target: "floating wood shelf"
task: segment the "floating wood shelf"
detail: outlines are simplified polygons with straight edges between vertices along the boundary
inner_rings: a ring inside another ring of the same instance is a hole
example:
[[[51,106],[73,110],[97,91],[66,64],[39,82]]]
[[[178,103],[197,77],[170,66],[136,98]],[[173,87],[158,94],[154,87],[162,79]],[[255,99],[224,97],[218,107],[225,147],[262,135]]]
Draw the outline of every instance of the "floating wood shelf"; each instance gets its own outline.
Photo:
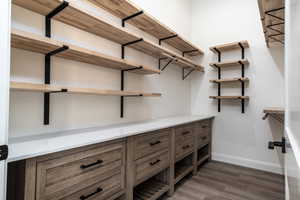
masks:
[[[248,82],[249,80],[249,78],[230,78],[228,79],[220,79],[210,80],[210,82],[217,83],[233,82]]]
[[[42,92],[47,92],[51,93],[62,92],[78,94],[91,94],[96,95],[117,96],[136,96],[155,97],[159,97],[162,95],[159,93],[146,93],[131,91],[127,91],[109,90],[105,90],[89,88],[82,88],[68,87],[56,86],[45,84],[30,83],[20,82],[11,82],[10,87],[13,90],[25,91]]]
[[[12,47],[31,51],[46,54],[60,48],[64,46],[68,46],[68,49],[60,53],[56,54],[56,56],[68,59],[100,66],[115,69],[122,70],[137,69],[135,70],[130,70],[131,72],[143,74],[159,74],[161,70],[154,69],[150,67],[143,66],[117,58],[105,55],[98,52],[87,49],[73,45],[68,44],[59,42],[49,38],[18,30],[14,29],[12,31],[12,35],[11,39]]]
[[[263,112],[265,115],[263,116],[263,120],[264,120],[269,116],[270,116],[282,123],[284,122],[285,115],[285,111],[284,108],[278,107],[268,107],[263,110]]]
[[[245,40],[245,41],[236,42],[225,44],[215,46],[211,47],[210,48],[211,51],[215,53],[221,52],[233,50],[238,49],[242,48],[241,47],[241,45],[244,49],[249,48],[249,44],[248,41]]]
[[[249,61],[247,59],[243,59],[241,60],[230,61],[218,62],[214,62],[209,64],[211,67],[218,68],[232,67],[235,66],[241,66],[241,64],[248,65],[249,65]]]
[[[264,33],[266,42],[268,47],[269,47],[271,43],[275,43],[284,44],[284,38],[285,32],[284,34],[285,24],[285,4],[284,0],[258,0],[259,9]]]
[[[159,181],[155,180],[153,178],[143,183],[138,186],[137,187],[134,192],[134,200],[155,200],[162,196],[164,194],[169,190],[169,186],[166,184]]]
[[[127,22],[135,26],[145,32],[157,38],[182,52],[185,52],[185,55],[194,56],[200,55],[204,54],[203,51],[192,44],[163,24],[137,6],[128,0],[113,1],[109,0],[88,0],[91,2],[100,7],[104,9],[110,13],[122,19],[123,25]]]
[[[237,100],[241,99],[248,100],[249,98],[249,96],[210,96],[211,99],[220,99],[224,100],[222,99],[235,100],[236,99]]]
[[[65,1],[61,0],[45,0],[41,1],[31,0],[13,0],[14,4],[38,13],[42,15],[46,16],[52,11],[61,5],[66,4],[68,5],[60,12],[56,14],[53,18],[54,19],[64,23],[75,27],[94,34],[115,42],[121,44],[123,48],[127,46],[152,56],[157,57],[164,58],[163,54],[167,54],[181,61],[187,63],[184,65],[179,65],[185,68],[193,68],[197,69],[201,68],[203,70],[202,66],[197,64],[191,60],[158,45],[145,39],[143,39],[127,31],[116,26],[110,24],[104,21],[99,17],[87,11],[82,8],[71,2],[66,3]]]

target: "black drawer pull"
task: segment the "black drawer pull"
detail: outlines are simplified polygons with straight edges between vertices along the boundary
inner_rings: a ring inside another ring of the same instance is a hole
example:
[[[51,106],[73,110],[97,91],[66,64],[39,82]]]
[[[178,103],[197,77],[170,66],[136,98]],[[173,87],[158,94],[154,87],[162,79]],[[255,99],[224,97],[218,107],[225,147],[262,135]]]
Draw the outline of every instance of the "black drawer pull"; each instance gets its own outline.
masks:
[[[210,127],[206,125],[203,125],[202,128],[205,128],[203,129]]]
[[[186,131],[181,133],[183,134],[181,135],[186,135],[190,133],[190,131]]]
[[[155,161],[150,163],[151,166],[158,164],[161,160],[159,160],[159,159]]]
[[[154,146],[160,144],[162,142],[160,141],[155,141],[157,142],[152,142],[151,141],[150,146]]]
[[[98,165],[103,163],[103,160],[98,160],[94,163],[93,163],[86,165],[81,165],[80,167],[81,169],[85,169],[93,166]]]
[[[206,140],[207,138],[207,136],[205,136],[200,138],[203,140]]]
[[[85,200],[91,197],[92,196],[93,196],[98,193],[103,191],[103,189],[98,187],[96,191],[86,196],[82,195],[81,197],[80,195],[80,200]]]
[[[181,148],[184,149],[184,150],[191,147],[189,146],[191,145],[186,145]]]

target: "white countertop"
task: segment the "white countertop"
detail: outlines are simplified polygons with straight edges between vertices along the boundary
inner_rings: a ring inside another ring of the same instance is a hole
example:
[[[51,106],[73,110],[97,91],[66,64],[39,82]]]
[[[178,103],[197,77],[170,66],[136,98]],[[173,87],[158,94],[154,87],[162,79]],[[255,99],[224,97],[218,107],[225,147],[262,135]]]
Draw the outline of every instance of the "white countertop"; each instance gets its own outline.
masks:
[[[51,133],[43,135],[34,136],[18,138],[13,138],[9,139],[9,153],[7,161],[10,162],[26,159],[61,151],[78,147],[104,142],[127,137],[152,131],[197,121],[214,117],[213,115],[187,115],[183,116],[180,116],[156,119],[154,120],[150,120],[134,123],[130,123],[118,125],[74,130],[61,132]]]

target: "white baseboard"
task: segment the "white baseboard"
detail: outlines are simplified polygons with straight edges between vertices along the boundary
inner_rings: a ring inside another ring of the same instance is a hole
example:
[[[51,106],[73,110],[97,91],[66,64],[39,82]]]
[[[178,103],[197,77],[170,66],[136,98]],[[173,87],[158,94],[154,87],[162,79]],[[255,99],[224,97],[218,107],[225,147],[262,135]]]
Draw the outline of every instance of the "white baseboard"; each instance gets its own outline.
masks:
[[[239,157],[231,156],[223,154],[216,153],[212,153],[212,160],[228,163],[245,167],[252,168],[260,170],[274,173],[283,175],[283,170],[281,166],[276,164],[259,161],[255,160],[247,159]]]

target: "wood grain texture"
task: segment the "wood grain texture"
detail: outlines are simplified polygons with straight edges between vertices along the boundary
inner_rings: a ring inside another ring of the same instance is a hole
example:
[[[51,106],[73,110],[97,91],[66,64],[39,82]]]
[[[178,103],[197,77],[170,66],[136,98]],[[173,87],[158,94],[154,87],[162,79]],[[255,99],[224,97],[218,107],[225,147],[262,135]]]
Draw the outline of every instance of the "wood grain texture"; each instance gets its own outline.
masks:
[[[222,62],[214,62],[209,64],[211,67],[216,68],[221,67],[219,68],[230,67],[234,67],[232,66],[240,67],[242,63],[243,64],[248,66],[249,65],[249,61],[247,59],[243,59],[241,60],[226,61]]]
[[[245,41],[234,42],[230,43],[223,44],[210,47],[210,49],[212,52],[217,53],[216,49],[220,51],[221,52],[228,51],[232,50],[239,49],[241,48],[239,44],[240,43],[245,49],[250,47],[249,46],[249,45],[248,41],[245,40]]]
[[[89,1],[102,8],[114,15],[122,19],[142,11],[144,13],[127,21],[129,23],[135,26],[145,32],[159,39],[164,38],[175,35],[178,37],[163,41],[166,43],[182,52],[196,50],[195,52],[187,53],[187,55],[192,56],[201,55],[205,53],[201,50],[178,34],[173,31],[168,27],[160,22],[149,14],[144,11],[129,0],[118,0],[114,1],[108,0],[89,0]]]
[[[159,93],[148,93],[129,91],[108,90],[95,89],[93,88],[80,88],[70,87],[56,86],[44,84],[31,83],[19,82],[11,82],[10,87],[12,90],[23,91],[44,92],[55,92],[60,91],[64,89],[67,89],[67,93],[80,94],[94,95],[115,96],[139,96],[141,95],[145,97],[159,97],[162,95]]]
[[[183,182],[179,188],[175,192],[173,196],[166,199],[171,200],[284,200],[284,176],[261,171],[213,161],[211,161],[201,167],[197,175]]]

